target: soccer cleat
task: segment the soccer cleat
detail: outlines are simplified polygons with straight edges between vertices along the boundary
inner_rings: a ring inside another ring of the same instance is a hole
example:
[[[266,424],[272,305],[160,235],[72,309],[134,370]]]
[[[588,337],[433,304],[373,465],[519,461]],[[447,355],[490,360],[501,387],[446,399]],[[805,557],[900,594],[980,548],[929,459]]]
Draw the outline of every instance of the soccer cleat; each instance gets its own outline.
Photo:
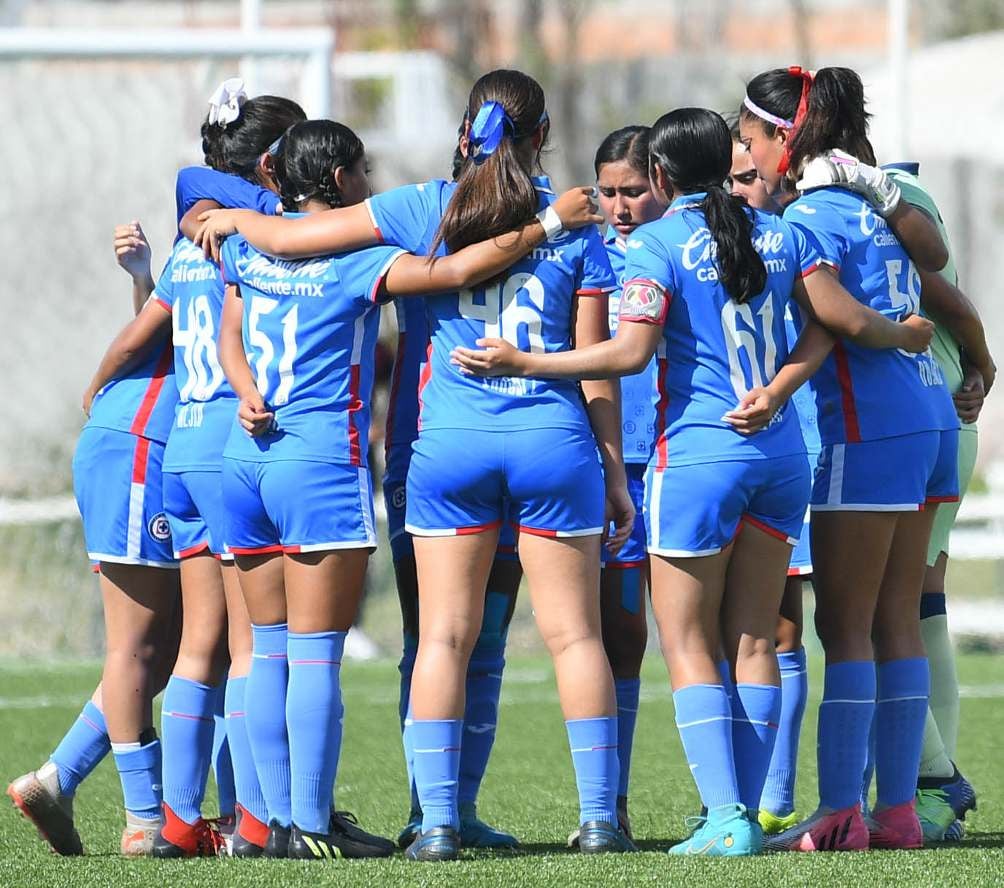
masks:
[[[239,804],[236,804],[236,823],[230,844],[230,855],[239,858],[256,858],[262,855],[270,833],[268,825],[257,819]]]
[[[759,824],[750,819],[746,808],[741,805],[726,805],[709,810],[706,818],[699,824],[690,837],[670,848],[668,854],[675,856],[754,856],[763,849],[763,834]],[[688,819],[688,827],[693,822]]]
[[[758,813],[758,821],[765,835],[775,835],[781,833],[797,824],[799,820],[798,814],[794,811],[786,815],[780,816],[773,813],[765,809],[761,808]]]
[[[158,858],[216,857],[226,853],[225,839],[216,823],[208,821],[200,817],[192,824],[187,823],[176,815],[167,803],[162,803],[162,823],[154,838],[152,846],[152,856]]]
[[[395,843],[390,839],[374,834],[369,833],[361,828],[355,815],[347,811],[333,811],[330,820],[330,828],[333,832],[337,830],[342,837],[342,845],[346,857],[354,858],[373,857],[386,857],[392,855],[395,850]]]
[[[584,854],[633,852],[639,850],[620,827],[605,821],[590,821],[580,826],[578,844],[580,852]]]
[[[456,830],[448,826],[432,828],[425,832],[420,832],[405,852],[406,858],[413,861],[426,862],[438,862],[458,859],[461,845],[460,835]]]
[[[416,807],[411,809],[406,826],[402,829],[397,838],[398,847],[402,849],[407,849],[414,841],[421,831],[423,814],[420,808]]]
[[[924,843],[922,828],[915,809],[915,799],[908,802],[878,810],[873,810],[866,821],[869,834],[869,841],[871,849],[909,850],[922,848]]]
[[[73,819],[73,798],[60,792],[57,768],[50,760],[37,770],[19,777],[10,783],[6,791],[15,806],[36,828],[40,835],[50,846],[55,853],[65,856],[83,855],[83,847]]]
[[[492,827],[477,817],[476,804],[472,802],[466,802],[459,805],[460,826],[459,831],[463,847],[475,848],[509,848],[518,846],[519,842],[515,836]]]
[[[289,827],[284,827],[275,820],[271,820],[268,825],[268,836],[263,851],[264,858],[280,859],[289,857],[288,852],[291,839],[291,831]]]
[[[126,810],[126,825],[122,833],[120,844],[120,853],[126,857],[144,857],[152,854],[155,839],[161,826],[161,821],[160,817],[150,818],[140,817]]]
[[[944,791],[932,789],[919,789],[916,794],[916,812],[922,829],[924,845],[945,841],[947,832],[958,822],[955,813]]]
[[[328,833],[305,832],[294,824],[289,838],[288,855],[291,859],[324,860],[387,857],[394,852],[394,844],[391,840],[368,833],[359,828],[355,816],[347,812],[332,812],[329,819]]]
[[[961,820],[956,820],[946,831],[942,841],[947,843],[950,842],[959,842],[965,837],[965,827]]]
[[[964,820],[967,812],[977,809],[977,800],[974,788],[972,786],[953,764],[954,772],[950,778],[920,778],[917,785],[919,790],[939,790],[944,793],[947,800],[954,810],[957,819]]]
[[[631,825],[627,810],[627,797],[618,797],[617,802],[617,811],[618,825],[620,829],[629,839],[633,841],[633,834],[631,830]],[[567,837],[566,844],[569,849],[579,848],[580,830],[578,827]]]
[[[777,835],[768,838],[765,843],[766,850],[775,851],[863,851],[869,849],[869,833],[858,804],[833,812],[818,810],[807,819]]]

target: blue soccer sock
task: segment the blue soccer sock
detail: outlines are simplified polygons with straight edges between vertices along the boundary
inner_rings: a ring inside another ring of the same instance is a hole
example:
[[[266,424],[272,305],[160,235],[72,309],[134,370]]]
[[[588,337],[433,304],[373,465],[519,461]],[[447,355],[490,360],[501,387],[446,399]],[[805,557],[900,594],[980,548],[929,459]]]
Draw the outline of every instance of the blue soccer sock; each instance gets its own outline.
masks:
[[[618,725],[618,750],[619,776],[617,793],[618,797],[628,797],[630,768],[634,735],[639,705],[640,691],[640,678],[627,678],[614,680],[615,689]]]
[[[228,679],[225,694],[225,714],[228,743],[233,765],[236,801],[250,814],[261,822],[267,822],[268,818],[267,808],[258,778],[248,737],[244,707],[247,677],[237,677]]]
[[[466,702],[460,759],[458,799],[460,804],[475,802],[483,779],[495,740],[504,665],[504,648],[476,644],[468,665],[466,684]]]
[[[733,751],[736,775],[742,803],[751,813],[758,810],[776,739],[782,703],[782,691],[780,687],[759,684],[737,683],[732,701],[733,724],[732,729]]]
[[[861,783],[861,808],[863,813],[868,813],[870,809],[870,794],[872,781],[874,776],[875,764],[876,730],[875,720],[873,716],[870,726],[865,767]]]
[[[402,734],[402,741],[411,799],[411,810],[419,809],[418,797],[413,774],[413,754],[410,747],[410,733],[407,729],[409,717],[411,681],[417,652],[418,642],[416,637],[406,633],[404,639],[402,657],[399,663],[400,682],[399,699],[399,717]]]
[[[269,820],[275,820],[280,826],[289,827],[291,820],[289,748],[286,721],[286,706],[288,675],[287,648],[287,627],[284,623],[272,625],[252,625],[253,639],[252,663],[245,688],[245,724],[262,792],[266,801]]]
[[[741,803],[732,745],[732,717],[728,692],[722,685],[699,684],[681,688],[673,693],[676,721],[685,754],[704,806],[710,809],[726,805],[736,805]]]
[[[340,689],[340,665],[347,632],[328,631],[312,633],[288,633],[289,680],[286,707],[291,773],[291,810],[293,823],[306,832],[327,833],[333,799],[333,793],[341,745],[343,712]]]
[[[195,823],[201,816],[201,810],[212,753],[217,689],[172,674],[165,689],[162,708],[163,788],[164,801],[179,818],[189,824]]]
[[[161,811],[161,742],[156,739],[142,746],[139,742],[127,743],[112,743],[111,746],[122,787],[124,806],[127,811],[137,816],[147,819],[159,818]]]
[[[796,651],[777,654],[781,677],[781,707],[776,740],[759,806],[777,816],[786,816],[794,811],[794,792],[797,770],[797,762],[800,734],[808,693],[808,684],[806,655],[803,647]]]
[[[604,821],[617,825],[616,800],[618,781],[618,721],[616,717],[603,717],[569,720],[565,722],[576,778],[580,809],[580,825],[590,821]]]
[[[828,665],[825,670],[824,691],[818,717],[817,764],[820,805],[836,810],[853,806],[860,801],[861,780],[866,761],[868,737],[875,708],[876,673],[874,661],[851,661]]]
[[[460,750],[463,727],[463,720],[427,720],[413,719],[408,727],[414,758],[414,775],[423,816],[422,832],[426,832],[436,827],[449,826],[455,828],[459,827],[458,794]]]
[[[228,740],[225,716],[225,702],[226,682],[222,682],[216,689],[216,702],[214,710],[214,731],[212,755],[213,771],[217,789],[219,817],[235,816],[236,790],[232,756]]]
[[[929,697],[929,672],[927,659],[922,657],[894,660],[879,664],[877,672],[877,705],[875,719],[875,769],[877,789],[877,803],[883,807],[899,805],[912,800],[915,794]]]
[[[88,701],[49,759],[56,765],[60,790],[65,795],[72,796],[78,786],[94,769],[101,760],[107,755],[111,748],[104,716],[102,712],[92,701]]]

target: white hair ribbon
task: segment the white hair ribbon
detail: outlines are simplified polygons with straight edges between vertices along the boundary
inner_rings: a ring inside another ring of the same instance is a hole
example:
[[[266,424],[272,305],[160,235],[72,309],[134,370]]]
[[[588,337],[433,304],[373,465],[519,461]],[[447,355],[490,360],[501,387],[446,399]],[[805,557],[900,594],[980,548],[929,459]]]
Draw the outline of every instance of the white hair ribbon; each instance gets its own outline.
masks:
[[[209,106],[208,121],[210,125],[218,124],[225,129],[227,125],[238,119],[241,107],[248,98],[243,79],[236,77],[225,79],[209,98]]]

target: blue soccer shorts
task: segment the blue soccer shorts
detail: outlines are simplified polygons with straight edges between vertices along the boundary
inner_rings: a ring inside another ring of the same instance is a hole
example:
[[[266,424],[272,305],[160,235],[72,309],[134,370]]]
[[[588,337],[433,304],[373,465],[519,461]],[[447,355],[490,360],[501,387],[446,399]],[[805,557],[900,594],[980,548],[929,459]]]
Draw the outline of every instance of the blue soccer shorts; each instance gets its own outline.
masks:
[[[229,558],[225,544],[225,513],[223,501],[222,472],[210,470],[164,472],[164,503],[171,529],[176,558],[184,558],[207,551],[221,558]]]
[[[810,477],[805,453],[790,456],[742,461],[723,461],[661,468],[649,467],[645,481],[646,513],[649,553],[666,557],[699,557],[717,554],[731,543],[744,521],[794,546],[801,532],[810,491]]]
[[[647,466],[643,463],[629,463],[625,465],[629,494],[635,507],[636,513],[632,532],[622,549],[614,556],[605,546],[601,547],[601,560],[603,567],[613,569],[638,567],[647,563],[647,539],[644,506],[645,477]]]
[[[472,534],[501,527],[511,514],[515,516],[520,533],[557,537],[585,536],[603,533],[605,489],[597,448],[590,429],[542,428],[504,432],[436,429],[422,431],[415,444],[407,481],[406,510],[406,531],[418,536],[442,536]]]
[[[248,461],[223,457],[223,499],[226,512],[226,546],[233,555],[250,555],[280,552],[290,554],[351,548],[372,548],[376,546],[375,522],[370,474],[367,468],[344,463],[325,463],[302,460]]]
[[[811,509],[807,507],[802,528],[790,559],[788,571],[788,576],[807,576],[813,572],[810,540],[810,521]],[[819,455],[819,450],[812,450],[807,453],[808,464],[811,478],[814,474]]]
[[[953,502],[958,498],[958,430],[922,432],[870,441],[823,445],[813,482],[811,505],[812,511],[917,511],[928,503]]]
[[[81,433],[73,459],[74,494],[81,514],[88,557],[93,561],[166,568],[178,568],[172,546],[171,528],[165,513],[162,480],[164,444],[123,431],[87,426]]]

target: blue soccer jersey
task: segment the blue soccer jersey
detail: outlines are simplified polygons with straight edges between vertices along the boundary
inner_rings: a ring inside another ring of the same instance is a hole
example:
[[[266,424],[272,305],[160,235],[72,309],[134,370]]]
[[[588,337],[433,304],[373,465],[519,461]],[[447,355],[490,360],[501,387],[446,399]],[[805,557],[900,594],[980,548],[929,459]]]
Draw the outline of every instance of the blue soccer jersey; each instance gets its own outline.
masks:
[[[127,432],[165,444],[172,427],[178,396],[173,364],[173,353],[169,342],[164,342],[128,373],[106,384],[95,396],[86,427],[112,429]]]
[[[810,382],[806,382],[792,395],[791,400],[798,415],[807,452],[813,455],[818,455],[821,445],[816,412],[815,396]],[[791,299],[788,304],[785,314],[785,326],[787,345],[789,353],[794,350],[804,325],[804,315],[798,303]]]
[[[628,240],[626,281],[652,281],[664,290],[668,301],[663,337],[658,349],[659,381],[655,451],[651,461],[654,468],[718,461],[780,457],[806,452],[796,413],[787,405],[779,410],[769,426],[748,438],[733,430],[721,417],[754,387],[768,384],[789,355],[783,319],[796,278],[816,268],[819,258],[799,231],[776,216],[753,210],[755,246],[766,264],[767,284],[762,292],[741,305],[733,300],[719,282],[713,240],[698,205],[705,195],[698,193],[676,199],[663,219],[639,227]],[[622,320],[638,319],[622,305]]]
[[[235,422],[223,455],[249,461],[298,460],[365,465],[379,313],[376,298],[384,275],[402,250],[384,246],[299,261],[282,261],[258,252],[242,238],[232,237],[224,245],[222,260],[225,282],[238,285],[243,302],[243,339],[257,386],[270,410],[275,412],[276,430],[253,439]]]
[[[958,428],[958,419],[940,369],[929,352],[918,355],[899,350],[868,349],[841,339],[812,380],[821,439],[824,445],[880,439],[924,431]],[[841,284],[860,302],[895,320],[919,311],[920,277],[906,252],[882,217],[862,198],[845,189],[825,188],[808,192],[784,210],[784,218],[803,231],[823,261],[838,271]]]
[[[647,464],[652,451],[655,434],[655,424],[657,396],[657,363],[654,355],[652,361],[641,373],[621,378],[623,454],[625,463]],[[610,294],[608,304],[611,336],[615,336],[619,325],[619,316],[621,289],[625,280],[624,276],[626,261],[626,242],[611,225],[604,239],[611,266],[617,281],[617,290]]]
[[[508,431],[546,427],[579,429],[589,424],[576,382],[527,378],[484,378],[463,376],[450,362],[450,352],[457,346],[473,348],[478,338],[503,337],[523,350],[542,353],[562,351],[571,347],[573,306],[576,296],[604,296],[615,288],[615,281],[599,233],[592,228],[557,235],[514,264],[500,280],[464,291],[425,297],[432,345],[419,382],[421,428],[482,429]],[[427,252],[456,185],[440,179],[400,188],[373,197],[367,202],[378,234],[384,240],[418,253]],[[539,183],[540,207],[554,201],[553,191]]]
[[[235,420],[237,401],[221,367],[217,351],[217,339],[223,302],[223,284],[219,269],[205,258],[202,250],[188,239],[177,241],[152,297],[172,314],[175,377],[178,389],[178,402],[173,426],[164,457],[164,471],[220,470],[224,445]]]
[[[176,181],[176,206],[178,223],[197,201],[205,199],[214,201],[227,208],[250,208],[266,215],[273,215],[281,210],[281,198],[275,193],[235,175],[225,173],[206,167],[193,166],[180,169]]]
[[[398,340],[389,392],[385,432],[385,447],[389,450],[395,447],[410,447],[418,434],[419,387],[422,367],[427,357],[430,338],[424,297],[407,297],[394,300],[394,305],[398,327]]]

